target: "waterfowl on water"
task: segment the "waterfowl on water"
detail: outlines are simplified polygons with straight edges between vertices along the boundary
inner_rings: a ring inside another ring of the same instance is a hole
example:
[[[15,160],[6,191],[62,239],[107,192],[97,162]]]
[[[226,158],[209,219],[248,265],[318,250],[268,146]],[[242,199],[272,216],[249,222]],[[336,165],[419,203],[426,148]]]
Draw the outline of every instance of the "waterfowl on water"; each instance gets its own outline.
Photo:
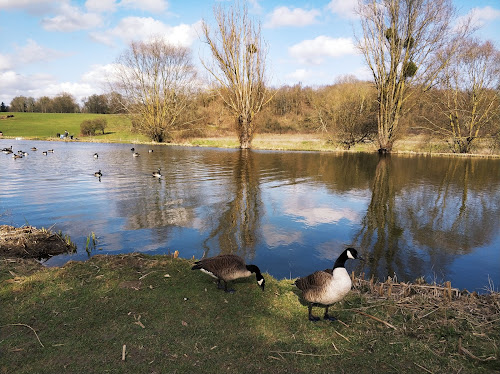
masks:
[[[329,269],[321,271],[317,271],[305,277],[296,280],[295,284],[302,292],[303,299],[309,303],[308,307],[309,317],[309,321],[317,321],[321,318],[312,315],[312,308],[313,304],[319,304],[325,307],[324,319],[331,320],[336,320],[336,318],[328,314],[328,310],[329,306],[336,302],[341,301],[348,293],[351,289],[352,284],[351,279],[345,268],[345,262],[349,259],[363,259],[357,255],[356,249],[347,247],[337,259],[334,264],[333,269]]]
[[[8,147],[2,149],[2,152],[6,154],[8,154],[13,153],[12,146],[10,148]]]
[[[49,149],[48,151],[47,149],[47,152],[52,153],[54,153],[54,150],[53,149]]]
[[[94,175],[95,176],[100,178],[101,176],[102,178],[102,174],[100,169],[99,171],[95,172]]]
[[[264,290],[265,285],[265,281],[259,269],[256,265],[246,265],[244,260],[236,255],[231,254],[227,255],[219,255],[214,257],[202,259],[196,262],[192,269],[193,270],[200,270],[205,273],[210,275],[218,280],[217,287],[226,291],[224,292],[236,292],[232,289],[228,289],[228,282],[237,279],[250,276],[252,273],[256,273],[256,279],[259,286]],[[224,282],[224,286],[221,285],[221,281]]]
[[[32,147],[31,150],[33,151],[37,151],[37,148],[36,147]]]
[[[22,158],[22,155],[18,154],[14,154],[11,156],[15,159]]]
[[[133,155],[133,157],[138,157],[141,155],[137,152],[134,152]]]
[[[47,151],[43,151],[42,153],[43,155],[47,155],[48,154]]]
[[[131,151],[134,152],[135,150],[134,146],[133,148],[132,146]]]
[[[97,159],[99,157],[97,153],[94,153],[93,157]]]
[[[153,178],[154,177],[161,178],[162,176],[161,172],[161,168],[158,168],[157,171],[152,173]]]
[[[153,149],[149,149],[148,151],[149,153],[153,153]]]

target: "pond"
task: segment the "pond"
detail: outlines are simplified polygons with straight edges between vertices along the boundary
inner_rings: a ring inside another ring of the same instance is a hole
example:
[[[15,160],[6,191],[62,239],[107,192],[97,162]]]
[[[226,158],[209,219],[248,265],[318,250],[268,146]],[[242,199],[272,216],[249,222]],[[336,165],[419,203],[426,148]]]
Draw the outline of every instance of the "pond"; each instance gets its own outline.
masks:
[[[56,256],[44,262],[49,266],[61,265],[70,260],[86,260],[90,255],[141,252],[151,254],[179,253],[184,258],[211,256],[221,253],[237,253],[277,278],[295,278],[329,267],[346,246],[355,246],[368,261],[348,261],[348,269],[381,279],[390,276],[400,281],[412,281],[422,276],[428,282],[451,281],[454,287],[482,292],[493,283],[496,290],[500,283],[500,159],[485,159],[464,157],[408,156],[343,153],[247,151],[174,146],[31,141],[2,139],[0,147],[26,151],[28,156],[18,159],[0,152],[0,224],[44,226],[69,235],[79,248],[76,254]],[[90,233],[97,235],[97,246],[89,254],[85,247]],[[160,167],[162,179],[151,176]],[[103,173],[101,179],[93,175],[98,169]],[[132,148],[141,155],[134,158]],[[49,148],[55,150],[44,155]]]

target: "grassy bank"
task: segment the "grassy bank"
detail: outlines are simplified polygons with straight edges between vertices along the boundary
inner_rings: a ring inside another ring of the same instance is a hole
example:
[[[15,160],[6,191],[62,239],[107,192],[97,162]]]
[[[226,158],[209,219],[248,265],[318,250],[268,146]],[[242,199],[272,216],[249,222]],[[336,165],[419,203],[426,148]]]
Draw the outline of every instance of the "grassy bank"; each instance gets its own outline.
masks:
[[[130,120],[124,115],[73,114],[17,113],[12,113],[15,117],[0,120],[0,129],[3,133],[3,138],[12,138],[21,137],[26,139],[59,140],[56,136],[57,133],[62,133],[66,130],[80,141],[100,142],[141,143],[151,143],[146,136],[132,132]],[[257,134],[252,143],[253,149],[270,150],[318,151],[343,151],[346,150],[337,144],[329,142],[321,133],[307,134],[269,134]],[[398,141],[395,145],[394,152],[413,153],[438,154],[449,153],[449,148],[444,141],[430,138],[426,136],[409,136]],[[239,148],[237,136],[224,136],[216,135],[217,129],[207,129],[207,137],[180,139],[170,144],[193,146],[200,146],[226,148]],[[93,119],[98,117],[105,117],[108,124],[104,135],[99,134],[91,137],[80,137],[80,124],[85,120]],[[474,153],[478,155],[499,157],[498,150],[495,151],[491,140],[486,139],[477,141],[477,146]],[[377,151],[377,144],[372,142],[355,145],[350,151],[373,152]],[[227,128],[222,133],[228,133]]]
[[[405,292],[396,297],[396,286],[391,295],[379,293],[381,287],[360,282],[343,303],[331,308],[340,321],[311,323],[307,318],[307,308],[299,302],[289,279],[278,281],[266,275],[266,289],[263,293],[252,277],[235,283],[236,294],[227,294],[217,289],[212,279],[203,273],[189,270],[193,262],[169,256],[134,255],[96,256],[85,262],[71,262],[60,268],[43,268],[27,260],[0,259],[0,373],[250,373],[322,373],[326,372],[391,373],[491,373],[500,370],[498,342],[500,338],[500,299],[498,294],[445,298],[428,293]]]

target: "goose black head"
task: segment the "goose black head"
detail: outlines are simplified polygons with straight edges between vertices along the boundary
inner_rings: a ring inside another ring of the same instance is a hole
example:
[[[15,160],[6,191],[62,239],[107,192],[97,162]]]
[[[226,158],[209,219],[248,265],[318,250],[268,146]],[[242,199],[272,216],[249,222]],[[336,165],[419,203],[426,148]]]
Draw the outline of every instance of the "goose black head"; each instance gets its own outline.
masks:
[[[265,286],[265,280],[261,273],[259,268],[255,265],[247,265],[246,268],[251,272],[256,274],[256,279],[258,284],[262,289],[264,292]]]

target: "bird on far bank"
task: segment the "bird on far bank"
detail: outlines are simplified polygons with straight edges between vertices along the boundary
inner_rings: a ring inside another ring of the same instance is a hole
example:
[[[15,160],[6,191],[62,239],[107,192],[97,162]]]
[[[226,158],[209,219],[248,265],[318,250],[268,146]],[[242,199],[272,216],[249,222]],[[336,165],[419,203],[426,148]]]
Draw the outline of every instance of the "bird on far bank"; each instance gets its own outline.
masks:
[[[220,289],[224,289],[225,292],[234,293],[235,289],[228,289],[228,282],[237,279],[250,276],[252,273],[256,273],[256,281],[263,291],[265,287],[265,281],[259,268],[255,265],[246,265],[245,261],[239,256],[231,254],[219,255],[214,257],[202,259],[196,262],[192,269],[193,270],[199,270],[217,279],[217,287]],[[224,281],[224,286],[220,283]]]
[[[321,271],[317,271],[305,277],[297,279],[294,284],[301,290],[303,299],[308,302],[308,313],[309,320],[315,322],[321,318],[312,315],[312,308],[313,304],[318,304],[325,307],[324,319],[332,321],[336,320],[336,318],[328,314],[329,306],[336,302],[340,301],[350,292],[352,285],[352,281],[345,267],[345,262],[349,259],[363,259],[358,256],[356,249],[352,248],[347,248],[341,254],[334,263],[333,269],[328,269]]]

